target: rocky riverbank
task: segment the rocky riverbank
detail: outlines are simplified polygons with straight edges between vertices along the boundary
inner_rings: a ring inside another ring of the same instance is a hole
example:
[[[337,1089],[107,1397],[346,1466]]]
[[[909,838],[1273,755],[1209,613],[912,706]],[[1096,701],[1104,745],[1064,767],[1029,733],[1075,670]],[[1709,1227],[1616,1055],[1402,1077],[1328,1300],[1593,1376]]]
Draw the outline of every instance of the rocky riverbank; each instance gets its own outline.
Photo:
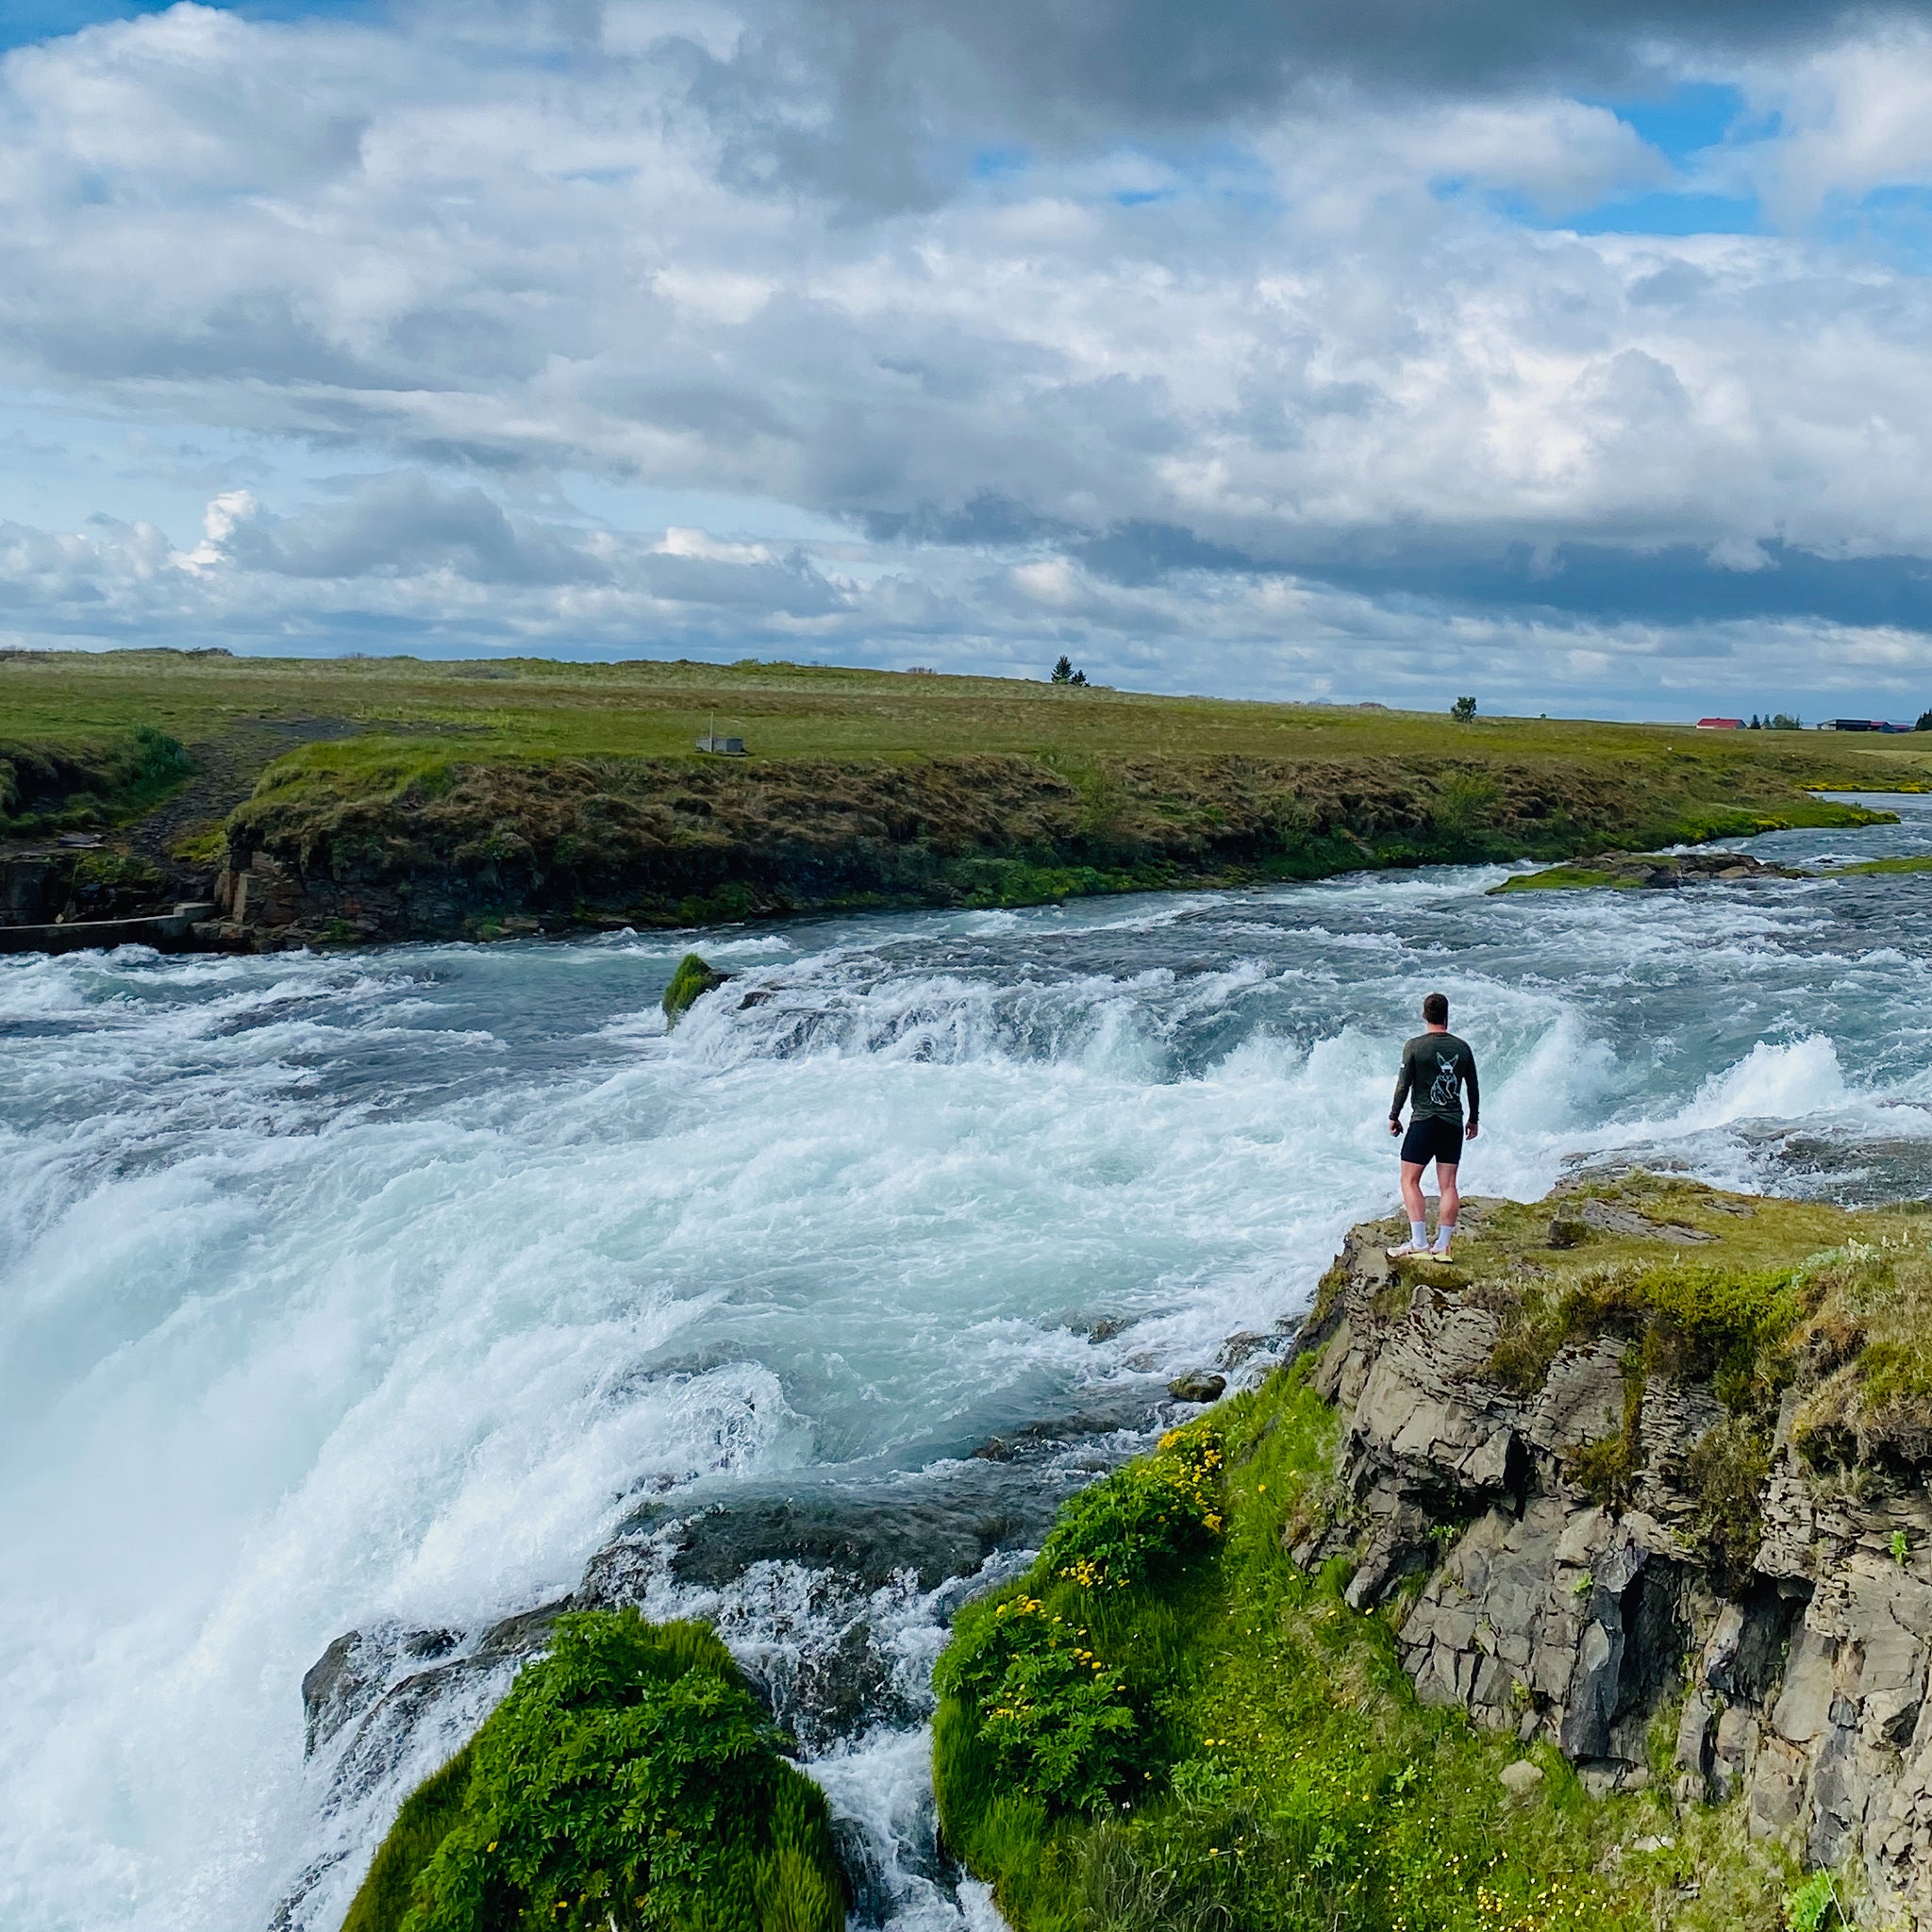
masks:
[[[1536,858],[1740,838],[1784,825],[1856,825],[1882,816],[1822,797],[1819,790],[1924,786],[1923,745],[1775,734],[1739,743],[1656,727],[1522,718],[1452,722],[1370,707],[1257,704],[787,664],[284,662],[206,654],[0,654],[11,738],[0,742],[0,840],[41,841],[85,830],[163,876],[171,902],[217,902],[193,943],[245,950],[701,924],[873,907],[1017,907],[1091,893],[1312,878],[1361,869]],[[742,758],[693,755],[720,718],[749,746]],[[27,919],[0,907],[0,924],[49,924],[59,911]]]
[[[1741,1803],[1752,1836],[1787,1840],[1813,1869],[1857,1863],[1874,1904],[1921,1923],[1932,1914],[1932,1716],[1924,1707],[1932,1639],[1932,1501],[1924,1479],[1932,1433],[1902,1410],[1903,1390],[1873,1391],[1889,1372],[1860,1326],[1867,1303],[1900,1291],[1892,1244],[1921,1273],[1924,1217],[1874,1217],[1865,1241],[1848,1225],[1836,1253],[1797,1257],[1789,1287],[1769,1289],[1760,1320],[1792,1324],[1790,1335],[1752,1338],[1790,1360],[1740,1369],[1735,1284],[1698,1251],[1724,1247],[1727,1218],[1749,1221],[1777,1208],[1702,1190],[1631,1185],[1558,1205],[1545,1239],[1584,1248],[1600,1233],[1678,1247],[1656,1291],[1675,1334],[1661,1348],[1641,1304],[1620,1303],[1614,1279],[1577,1291],[1600,1296],[1601,1324],[1573,1310],[1540,1381],[1510,1343],[1521,1294],[1484,1292],[1488,1252],[1465,1282],[1407,1279],[1381,1255],[1381,1226],[1353,1236],[1308,1347],[1319,1352],[1313,1384],[1342,1422],[1335,1475],[1346,1507],[1292,1546],[1304,1567],[1345,1549],[1356,1565],[1344,1599],[1358,1610],[1396,1599],[1406,1577],[1425,1579],[1396,1629],[1400,1657],[1421,1698],[1466,1709],[1477,1724],[1556,1745],[1597,1792],[1667,1777],[1675,1804]],[[1673,1717],[1668,1764],[1653,1763],[1648,1730],[1661,1712]],[[1740,1391],[1740,1373],[1767,1379]]]
[[[382,790],[296,760],[270,771],[255,797],[230,815],[209,939],[245,948],[453,937],[490,938],[605,926],[673,926],[862,907],[1020,905],[1096,892],[1241,884],[1420,863],[1561,857],[1620,834],[1691,839],[1791,823],[1868,824],[1885,815],[1781,791],[1786,816],[1645,791],[1622,774],[1588,765],[1491,763],[1478,772],[1445,759],[1122,758],[1069,769],[1033,758],[975,756],[880,763],[649,760],[456,762]]]

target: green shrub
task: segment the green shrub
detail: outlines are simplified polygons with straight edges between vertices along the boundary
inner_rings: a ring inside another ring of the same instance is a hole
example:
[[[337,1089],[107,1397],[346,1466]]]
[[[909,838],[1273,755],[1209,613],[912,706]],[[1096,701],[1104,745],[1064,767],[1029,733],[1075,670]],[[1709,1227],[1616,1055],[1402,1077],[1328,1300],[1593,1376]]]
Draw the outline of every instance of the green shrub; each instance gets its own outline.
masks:
[[[1626,1434],[1620,1430],[1573,1448],[1565,1458],[1571,1476],[1598,1506],[1622,1509],[1629,1502],[1637,1465],[1633,1447]]]
[[[1091,1811],[1101,1807],[1131,1775],[1144,1756],[1144,1725],[1128,1696],[1125,1680],[1089,1646],[1089,1629],[1024,1593],[995,1604],[991,1614],[974,1619],[943,1657],[935,1680],[941,1696],[961,1700],[970,1709],[980,1744],[1001,1776],[1053,1809]]]
[[[1790,1932],[1824,1932],[1844,1923],[1833,1879],[1828,1872],[1820,1871],[1812,1874],[1790,1893],[1787,1901],[1786,1921]]]
[[[192,770],[192,762],[183,745],[174,738],[148,725],[136,725],[133,732],[136,749],[136,784],[138,789],[155,795],[162,794],[190,774]]]
[[[1747,1417],[1732,1416],[1717,1424],[1699,1441],[1685,1461],[1685,1488],[1697,1501],[1691,1532],[1717,1589],[1726,1596],[1740,1592],[1749,1583],[1762,1533],[1760,1497],[1770,1466],[1770,1447],[1761,1430]]]
[[[1666,1264],[1647,1267],[1600,1270],[1557,1291],[1533,1291],[1506,1309],[1490,1362],[1491,1373],[1507,1386],[1525,1395],[1541,1389],[1559,1350],[1607,1332],[1627,1334],[1641,1343],[1643,1372],[1680,1380],[1711,1378],[1718,1397],[1736,1411],[1772,1407],[1792,1376],[1789,1341],[1806,1313],[1802,1272]]]
[[[1041,1551],[1041,1564],[1049,1574],[1087,1589],[1118,1588],[1152,1580],[1211,1543],[1224,1525],[1215,1496],[1223,1457],[1219,1435],[1198,1423],[1165,1436],[1156,1457],[1134,1461],[1070,1499]]]
[[[89,852],[75,862],[73,874],[75,886],[111,889],[158,890],[165,883],[163,875],[152,862],[139,855],[111,852]]]
[[[406,1804],[349,1915],[355,1932],[842,1932],[844,1905],[824,1794],[776,1755],[769,1723],[716,1635],[695,1624],[647,1624],[635,1610],[559,1618],[549,1656],[527,1666],[465,1752]]]

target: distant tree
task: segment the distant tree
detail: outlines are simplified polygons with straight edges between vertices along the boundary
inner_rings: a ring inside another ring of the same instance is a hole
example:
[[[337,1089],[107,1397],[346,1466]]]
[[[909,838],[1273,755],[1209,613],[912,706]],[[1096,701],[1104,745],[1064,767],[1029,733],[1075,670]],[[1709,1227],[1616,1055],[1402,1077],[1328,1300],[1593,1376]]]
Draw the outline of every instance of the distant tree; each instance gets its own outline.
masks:
[[[1070,658],[1062,653],[1054,666],[1051,675],[1051,683],[1065,685],[1073,682],[1074,671]]]
[[[1084,670],[1074,670],[1067,681],[1073,687],[1083,687],[1087,685],[1088,680]]]
[[[1932,708],[1921,714],[1914,727],[1915,731],[1924,731],[1932,730]]]
[[[1472,696],[1463,695],[1456,698],[1451,708],[1451,713],[1457,721],[1466,723],[1474,720],[1476,714],[1476,700]]]
[[[1772,716],[1768,723],[1768,728],[1774,730],[1801,730],[1803,726],[1802,718],[1780,712]]]
[[[1749,728],[1754,730],[1762,729],[1761,722],[1759,716],[1754,713],[1749,721]]]

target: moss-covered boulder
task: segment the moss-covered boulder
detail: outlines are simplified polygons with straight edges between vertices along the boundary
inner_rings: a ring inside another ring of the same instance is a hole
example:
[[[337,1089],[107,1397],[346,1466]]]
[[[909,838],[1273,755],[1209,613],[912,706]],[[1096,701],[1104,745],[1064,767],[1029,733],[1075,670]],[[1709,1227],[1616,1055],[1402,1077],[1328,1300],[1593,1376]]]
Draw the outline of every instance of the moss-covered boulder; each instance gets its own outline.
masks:
[[[669,1026],[674,1027],[698,998],[727,982],[733,975],[720,972],[694,952],[684,955],[662,996],[662,1007]]]
[[[1490,896],[1527,891],[1591,890],[1671,890],[1702,883],[1799,877],[1810,875],[1801,871],[1762,861],[1752,856],[1726,850],[1673,854],[1612,852],[1510,878],[1491,889]],[[1760,829],[1779,829],[1779,823],[1766,820]]]
[[[824,1793],[780,1756],[767,1717],[715,1633],[696,1623],[650,1624],[628,1610],[575,1614],[559,1619],[549,1654],[526,1669],[469,1746],[408,1799],[348,1912],[344,1932],[843,1932],[845,1903]]]

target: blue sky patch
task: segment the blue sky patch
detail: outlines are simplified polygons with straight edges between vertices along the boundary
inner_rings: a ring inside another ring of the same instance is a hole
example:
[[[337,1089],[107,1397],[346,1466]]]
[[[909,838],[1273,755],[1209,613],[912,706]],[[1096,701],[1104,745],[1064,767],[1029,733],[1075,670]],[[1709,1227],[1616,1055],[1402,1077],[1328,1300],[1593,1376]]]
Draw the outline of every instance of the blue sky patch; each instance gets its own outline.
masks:
[[[1747,112],[1744,96],[1737,87],[1724,84],[1693,83],[1681,86],[1666,96],[1653,99],[1591,101],[1587,104],[1607,108],[1680,170],[1694,155],[1739,134]],[[1753,138],[1760,138],[1768,129],[1754,127],[1749,130]]]
[[[1756,198],[1706,192],[1660,191],[1606,203],[1558,223],[1542,224],[1584,234],[1639,234],[1663,236],[1685,236],[1700,234],[1756,234],[1767,231],[1761,208]]]
[[[167,10],[175,0],[16,0],[0,10],[0,50],[63,37],[89,26]],[[227,0],[199,0],[199,4],[258,19],[364,16],[380,10],[375,0],[248,0],[248,4],[233,5]]]

